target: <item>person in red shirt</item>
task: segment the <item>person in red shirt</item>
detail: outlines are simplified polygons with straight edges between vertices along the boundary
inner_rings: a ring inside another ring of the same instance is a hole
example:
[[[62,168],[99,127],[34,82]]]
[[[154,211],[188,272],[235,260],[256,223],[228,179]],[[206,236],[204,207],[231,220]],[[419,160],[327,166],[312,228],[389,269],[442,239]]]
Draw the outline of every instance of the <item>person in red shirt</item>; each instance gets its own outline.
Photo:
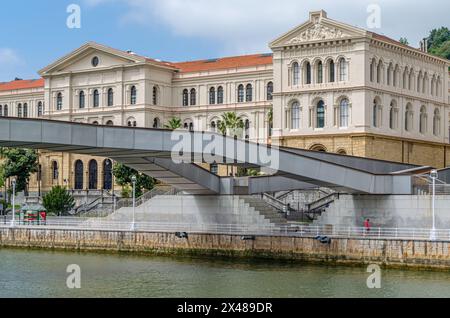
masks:
[[[368,233],[370,232],[371,228],[370,219],[366,219],[364,223],[365,232]]]

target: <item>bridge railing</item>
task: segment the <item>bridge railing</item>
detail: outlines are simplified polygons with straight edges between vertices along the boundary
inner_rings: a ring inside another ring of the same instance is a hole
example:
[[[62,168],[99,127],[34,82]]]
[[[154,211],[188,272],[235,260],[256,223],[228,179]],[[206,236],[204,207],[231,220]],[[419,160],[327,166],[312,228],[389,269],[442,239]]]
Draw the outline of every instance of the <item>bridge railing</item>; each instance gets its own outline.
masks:
[[[83,218],[50,218],[46,223],[40,224],[11,224],[11,217],[1,219],[0,228],[17,228],[32,229],[55,230],[77,230],[100,231],[131,231],[134,227],[134,231],[156,233],[173,233],[177,232],[233,235],[278,236],[301,237],[305,237],[322,239],[323,237],[336,238],[375,239],[404,240],[420,240],[429,241],[432,233],[432,229],[408,228],[390,228],[374,227],[369,230],[361,227],[333,226],[323,226],[293,225],[279,226],[269,225],[265,226],[257,225],[231,224],[190,224],[137,222],[134,225],[130,222],[113,222],[101,219]],[[434,232],[436,240],[443,241],[450,241],[450,229],[438,229]]]

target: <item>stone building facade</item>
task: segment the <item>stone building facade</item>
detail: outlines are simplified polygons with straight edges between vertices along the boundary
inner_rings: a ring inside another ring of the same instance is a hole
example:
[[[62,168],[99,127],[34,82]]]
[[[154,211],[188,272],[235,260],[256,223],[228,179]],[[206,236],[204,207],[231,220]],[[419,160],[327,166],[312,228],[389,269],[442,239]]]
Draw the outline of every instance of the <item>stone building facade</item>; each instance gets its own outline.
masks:
[[[201,131],[217,131],[222,113],[233,111],[243,118],[245,127],[242,137],[255,142],[270,143],[299,148],[439,167],[450,166],[449,124],[450,120],[449,73],[449,61],[405,45],[384,36],[329,19],[325,11],[311,12],[308,21],[270,43],[271,53],[175,63],[157,60],[90,42],[39,71],[41,79],[28,81],[20,80],[0,84],[0,116],[39,118],[95,124],[161,128],[173,117],[181,118],[183,128]],[[110,189],[113,185],[111,170],[112,163],[107,159],[62,153],[40,152],[40,173],[33,177],[31,189],[46,191],[57,184],[80,190],[91,189]],[[273,124],[268,118],[273,109]]]

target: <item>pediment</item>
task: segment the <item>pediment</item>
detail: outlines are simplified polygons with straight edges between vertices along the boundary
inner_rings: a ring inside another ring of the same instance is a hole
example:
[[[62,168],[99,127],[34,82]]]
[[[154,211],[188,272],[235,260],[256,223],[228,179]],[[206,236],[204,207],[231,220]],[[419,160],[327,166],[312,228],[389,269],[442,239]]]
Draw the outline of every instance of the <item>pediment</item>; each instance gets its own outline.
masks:
[[[362,36],[366,35],[367,31],[332,20],[327,18],[326,14],[323,10],[318,12],[312,12],[310,15],[310,20],[301,25],[278,38],[269,45],[272,48],[295,45],[306,43],[336,40]]]
[[[95,43],[89,43],[85,45],[67,55],[43,69],[39,72],[42,76],[69,72],[90,71],[88,70],[107,68],[127,64],[145,62],[145,58],[122,51],[114,49]],[[98,58],[98,63],[95,67],[92,62],[94,57]]]

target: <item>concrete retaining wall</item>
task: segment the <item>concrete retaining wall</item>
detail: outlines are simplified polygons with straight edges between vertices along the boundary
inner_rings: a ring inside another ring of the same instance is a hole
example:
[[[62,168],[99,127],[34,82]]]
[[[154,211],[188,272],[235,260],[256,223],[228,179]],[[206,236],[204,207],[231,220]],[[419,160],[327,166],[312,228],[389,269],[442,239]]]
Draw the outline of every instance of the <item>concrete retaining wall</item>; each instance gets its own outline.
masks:
[[[179,239],[174,234],[162,233],[148,233],[58,230],[30,229],[0,229],[0,247],[40,248],[77,251],[96,251],[127,252],[149,254],[192,255],[267,258],[272,259],[282,259],[337,264],[370,264],[375,263],[393,267],[438,268],[450,269],[450,242],[436,242],[393,240],[358,239],[334,239],[330,245],[324,245],[312,238],[274,237],[266,236],[257,237],[253,240],[243,240],[241,236],[227,235],[190,234],[188,239]]]
[[[339,199],[335,201],[315,223],[319,225],[339,225],[357,227],[363,227],[365,219],[370,218],[372,225],[376,227],[395,228],[432,228],[432,217],[431,200],[430,196],[391,195],[392,196],[378,195],[341,195]],[[440,229],[450,229],[450,196],[436,196],[436,226]]]

